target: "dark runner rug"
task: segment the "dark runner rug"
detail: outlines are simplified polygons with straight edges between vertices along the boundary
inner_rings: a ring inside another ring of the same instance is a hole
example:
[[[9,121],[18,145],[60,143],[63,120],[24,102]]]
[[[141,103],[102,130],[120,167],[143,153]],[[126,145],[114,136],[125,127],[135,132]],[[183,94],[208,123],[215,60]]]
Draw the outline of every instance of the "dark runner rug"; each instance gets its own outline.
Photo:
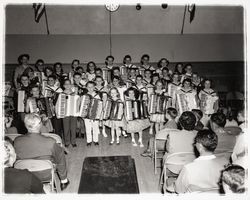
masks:
[[[139,193],[139,189],[137,179],[135,164],[134,159],[131,158],[131,156],[113,156],[111,157],[89,157],[85,158],[83,165],[80,183],[78,193],[89,193],[87,194],[94,193],[114,193],[118,194],[125,193],[129,193],[134,194]]]

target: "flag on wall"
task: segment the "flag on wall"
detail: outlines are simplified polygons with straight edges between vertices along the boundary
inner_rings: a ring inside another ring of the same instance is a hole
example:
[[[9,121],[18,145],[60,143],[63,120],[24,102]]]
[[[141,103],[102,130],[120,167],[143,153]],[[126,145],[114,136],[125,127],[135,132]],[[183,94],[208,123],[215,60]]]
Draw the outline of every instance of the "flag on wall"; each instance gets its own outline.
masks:
[[[188,10],[190,14],[190,24],[192,22],[195,16],[195,8],[196,10],[195,4],[190,4],[192,5],[188,5]]]
[[[38,24],[40,20],[40,19],[44,13],[45,11],[45,4],[39,3],[34,3],[33,6],[35,14],[35,20]]]

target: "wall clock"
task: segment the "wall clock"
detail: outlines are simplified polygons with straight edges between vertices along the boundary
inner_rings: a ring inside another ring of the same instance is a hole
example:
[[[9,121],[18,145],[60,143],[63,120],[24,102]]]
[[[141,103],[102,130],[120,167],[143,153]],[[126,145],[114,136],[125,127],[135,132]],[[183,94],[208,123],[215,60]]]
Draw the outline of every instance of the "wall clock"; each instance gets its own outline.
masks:
[[[105,6],[108,11],[113,12],[117,11],[119,7],[119,4],[106,4]]]

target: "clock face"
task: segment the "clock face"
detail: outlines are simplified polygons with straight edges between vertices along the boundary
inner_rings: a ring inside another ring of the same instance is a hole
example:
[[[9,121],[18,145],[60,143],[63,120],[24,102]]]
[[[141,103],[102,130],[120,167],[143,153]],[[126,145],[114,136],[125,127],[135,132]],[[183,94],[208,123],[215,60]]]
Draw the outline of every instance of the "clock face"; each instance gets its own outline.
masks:
[[[119,6],[119,4],[106,4],[105,6],[107,10],[113,12],[117,10],[118,10]]]

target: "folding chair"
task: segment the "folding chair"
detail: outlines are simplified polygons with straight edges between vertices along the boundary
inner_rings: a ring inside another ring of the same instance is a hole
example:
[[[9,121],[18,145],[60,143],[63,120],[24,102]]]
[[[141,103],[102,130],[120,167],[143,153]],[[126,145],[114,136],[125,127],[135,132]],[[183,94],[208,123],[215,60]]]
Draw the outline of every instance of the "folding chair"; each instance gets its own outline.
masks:
[[[56,189],[57,193],[60,189],[58,182],[56,180],[56,175],[57,177],[55,166],[50,160],[43,160],[29,159],[25,159],[23,160],[17,160],[14,165],[14,168],[19,169],[26,169],[30,171],[31,172],[37,172],[47,170],[51,170],[51,179],[47,181],[43,181],[43,185],[44,184],[48,182],[50,183],[52,192]],[[56,185],[56,188],[55,187]]]
[[[164,162],[163,169],[160,180],[163,185],[163,193],[165,193],[167,188],[167,179],[170,177],[174,177],[174,178],[178,177],[178,176],[184,165],[185,165],[193,161],[196,157],[194,153],[195,152],[180,152],[176,153],[173,153],[168,155]],[[166,173],[168,169],[170,173]],[[162,182],[163,180],[163,184]]]
[[[21,136],[23,135],[21,134],[14,133],[10,134],[6,134],[4,135],[8,137],[13,141],[14,141],[16,137]]]
[[[157,166],[157,159],[162,159],[165,152],[166,152],[166,148],[164,147],[164,150],[161,150],[157,149],[157,143],[160,142],[165,141],[165,144],[166,144],[167,140],[167,136],[169,131],[173,130],[177,130],[175,129],[163,129],[165,130],[164,132],[160,132],[160,134],[156,134],[155,136],[154,143],[154,148],[153,157],[152,157],[154,161],[154,173],[157,174],[157,168],[161,167],[162,166]],[[161,157],[157,157],[158,154],[159,156],[159,154],[163,155]],[[165,145],[163,145],[165,146],[167,145]]]

